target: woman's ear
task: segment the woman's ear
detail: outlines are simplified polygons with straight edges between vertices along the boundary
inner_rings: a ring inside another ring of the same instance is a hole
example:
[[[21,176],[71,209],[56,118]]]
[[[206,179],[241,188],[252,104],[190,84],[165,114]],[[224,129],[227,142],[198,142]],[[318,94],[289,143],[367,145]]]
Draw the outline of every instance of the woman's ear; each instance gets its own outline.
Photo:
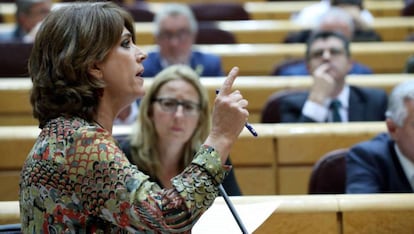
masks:
[[[93,64],[88,70],[88,73],[95,78],[100,79],[102,79],[103,78],[103,74],[101,70],[97,64]]]

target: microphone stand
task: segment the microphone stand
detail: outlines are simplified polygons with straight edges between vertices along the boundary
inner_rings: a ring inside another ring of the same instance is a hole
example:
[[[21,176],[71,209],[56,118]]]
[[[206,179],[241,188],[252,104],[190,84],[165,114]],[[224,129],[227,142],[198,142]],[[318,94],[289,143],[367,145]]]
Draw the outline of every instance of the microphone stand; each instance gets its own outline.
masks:
[[[248,234],[248,232],[234,207],[225,190],[222,185],[221,183],[219,186],[219,190],[227,205],[236,221],[243,234]]]

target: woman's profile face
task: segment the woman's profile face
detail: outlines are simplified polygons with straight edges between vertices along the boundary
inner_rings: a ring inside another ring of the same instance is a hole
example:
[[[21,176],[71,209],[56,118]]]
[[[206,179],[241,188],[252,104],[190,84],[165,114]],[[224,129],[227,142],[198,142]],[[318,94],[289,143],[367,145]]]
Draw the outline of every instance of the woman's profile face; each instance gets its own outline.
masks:
[[[178,80],[172,80],[163,84],[155,97],[155,100],[152,104],[152,114],[151,118],[154,124],[157,135],[161,141],[170,143],[183,144],[190,140],[190,139],[198,125],[200,114],[200,98],[196,89],[189,83],[182,79]]]
[[[96,65],[102,78],[105,82],[106,86],[104,90],[104,95],[108,95],[111,97],[111,101],[116,105],[126,106],[145,94],[143,84],[144,80],[141,76],[144,70],[142,62],[146,57],[146,53],[136,46],[132,40],[132,35],[125,27],[118,42],[110,51],[104,60]]]

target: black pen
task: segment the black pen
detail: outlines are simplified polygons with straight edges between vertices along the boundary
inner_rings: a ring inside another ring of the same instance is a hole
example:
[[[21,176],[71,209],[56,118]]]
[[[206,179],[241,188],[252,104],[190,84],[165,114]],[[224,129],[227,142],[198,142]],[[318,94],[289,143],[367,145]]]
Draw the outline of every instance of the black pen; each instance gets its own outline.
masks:
[[[245,126],[254,137],[257,137],[258,135],[256,131],[250,123],[246,122],[245,125]],[[216,94],[217,94],[219,93],[219,89],[216,89]]]

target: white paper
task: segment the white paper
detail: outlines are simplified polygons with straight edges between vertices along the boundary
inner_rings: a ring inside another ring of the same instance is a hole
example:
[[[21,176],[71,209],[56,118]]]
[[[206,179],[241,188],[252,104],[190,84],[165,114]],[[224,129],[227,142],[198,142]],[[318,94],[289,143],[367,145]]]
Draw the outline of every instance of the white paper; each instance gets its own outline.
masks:
[[[229,234],[235,234],[242,233],[240,228],[227,205],[222,197],[217,197],[213,204],[201,217],[192,230],[192,234],[218,234],[222,233]],[[231,197],[231,200],[239,216],[249,233],[254,232],[277,208],[280,204],[280,202],[270,201],[253,201],[249,204],[245,199],[243,202],[243,197]]]

